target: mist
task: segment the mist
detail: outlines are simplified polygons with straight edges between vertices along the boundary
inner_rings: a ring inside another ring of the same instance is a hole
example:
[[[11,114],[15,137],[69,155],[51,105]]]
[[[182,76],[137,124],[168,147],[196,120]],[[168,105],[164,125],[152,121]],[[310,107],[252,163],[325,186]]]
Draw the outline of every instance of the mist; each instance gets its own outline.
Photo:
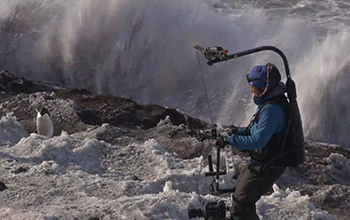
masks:
[[[209,67],[205,63],[205,59],[192,48],[197,44],[205,47],[221,45],[232,53],[264,45],[272,45],[282,50],[287,57],[290,65],[292,77],[297,83],[299,105],[302,115],[306,137],[310,139],[347,145],[350,141],[345,133],[350,117],[348,111],[349,101],[342,95],[349,92],[347,74],[349,59],[349,31],[323,32],[322,37],[307,20],[301,17],[256,7],[254,5],[241,7],[221,1],[199,0],[188,1],[130,0],[71,0],[50,2],[43,0],[1,1],[0,6],[0,68],[31,79],[54,82],[68,87],[85,88],[95,93],[109,94],[130,99],[142,104],[158,104],[174,108],[209,121],[242,126],[247,124],[251,115],[255,110],[245,77],[252,67],[270,62],[276,64],[284,77],[284,68],[281,58],[272,52],[262,52]],[[210,105],[206,104],[206,95],[201,79],[203,75]]]

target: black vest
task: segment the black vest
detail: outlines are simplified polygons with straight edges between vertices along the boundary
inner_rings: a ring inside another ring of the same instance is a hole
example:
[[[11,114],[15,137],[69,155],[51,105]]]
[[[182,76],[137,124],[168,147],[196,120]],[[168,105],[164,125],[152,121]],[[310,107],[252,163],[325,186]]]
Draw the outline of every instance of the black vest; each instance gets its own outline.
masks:
[[[290,119],[289,115],[290,115],[289,103],[287,99],[284,95],[280,95],[267,100],[267,101],[252,118],[249,127],[254,123],[258,123],[258,119],[260,111],[265,105],[270,104],[277,104],[283,107],[286,115],[286,127],[282,132],[278,134],[274,134],[269,141],[266,146],[260,149],[254,150],[249,151],[251,158],[259,162],[267,164],[273,166],[293,166],[293,154],[290,149],[291,147],[288,138],[290,131],[286,132],[288,127],[288,123],[290,123]]]

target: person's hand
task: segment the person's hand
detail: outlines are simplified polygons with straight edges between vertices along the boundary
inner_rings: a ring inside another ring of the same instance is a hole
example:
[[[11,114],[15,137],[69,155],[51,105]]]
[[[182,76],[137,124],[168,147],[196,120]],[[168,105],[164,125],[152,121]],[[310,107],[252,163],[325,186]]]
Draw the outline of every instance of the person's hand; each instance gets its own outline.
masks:
[[[233,125],[230,126],[231,131],[233,134],[237,134],[238,132],[238,130],[239,128]]]
[[[216,146],[220,146],[218,147],[223,148],[227,145],[228,145],[228,142],[227,142],[225,137],[219,137],[217,141],[216,142]]]

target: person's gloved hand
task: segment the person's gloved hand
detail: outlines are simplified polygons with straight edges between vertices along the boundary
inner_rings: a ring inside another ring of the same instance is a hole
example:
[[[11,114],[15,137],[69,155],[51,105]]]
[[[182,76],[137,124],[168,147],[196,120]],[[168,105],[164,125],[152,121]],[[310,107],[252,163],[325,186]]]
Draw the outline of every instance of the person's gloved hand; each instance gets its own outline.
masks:
[[[239,128],[233,125],[230,126],[231,131],[233,134],[237,134],[238,132],[238,130]]]
[[[226,138],[224,137],[219,137],[216,143],[216,146],[219,146],[220,148],[224,148],[225,146],[229,144],[226,140]]]

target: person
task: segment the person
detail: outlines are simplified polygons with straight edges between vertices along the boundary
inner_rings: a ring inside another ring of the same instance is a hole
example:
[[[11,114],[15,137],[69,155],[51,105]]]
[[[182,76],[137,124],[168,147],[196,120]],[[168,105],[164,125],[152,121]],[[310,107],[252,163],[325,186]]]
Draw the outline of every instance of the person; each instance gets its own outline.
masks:
[[[217,145],[223,147],[228,144],[235,148],[249,152],[251,159],[242,170],[236,182],[236,188],[232,196],[232,207],[230,207],[231,219],[238,220],[259,220],[256,210],[255,203],[266,193],[282,174],[286,168],[281,160],[276,159],[281,150],[283,136],[286,125],[286,112],[282,103],[288,102],[284,94],[286,91],[286,85],[281,81],[281,76],[275,65],[268,63],[265,65],[260,65],[253,67],[247,76],[247,80],[254,98],[254,102],[257,106],[257,111],[250,123],[247,127],[238,128],[235,133],[225,138],[221,136],[217,141]]]

